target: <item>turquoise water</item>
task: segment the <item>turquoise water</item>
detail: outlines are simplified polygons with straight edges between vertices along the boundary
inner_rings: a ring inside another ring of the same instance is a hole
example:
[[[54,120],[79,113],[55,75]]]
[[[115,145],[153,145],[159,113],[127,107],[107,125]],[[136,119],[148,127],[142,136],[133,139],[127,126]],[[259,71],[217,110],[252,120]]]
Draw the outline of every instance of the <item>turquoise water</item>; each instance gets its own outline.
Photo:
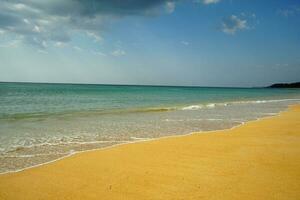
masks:
[[[230,128],[244,122],[266,116],[273,115],[285,109],[288,105],[300,102],[300,91],[296,89],[278,89],[256,88],[252,89],[236,88],[175,87],[149,86],[86,85],[74,84],[44,84],[22,83],[0,83],[0,172],[16,170],[50,161],[76,152],[104,147],[122,143],[165,136],[190,133],[190,132]]]

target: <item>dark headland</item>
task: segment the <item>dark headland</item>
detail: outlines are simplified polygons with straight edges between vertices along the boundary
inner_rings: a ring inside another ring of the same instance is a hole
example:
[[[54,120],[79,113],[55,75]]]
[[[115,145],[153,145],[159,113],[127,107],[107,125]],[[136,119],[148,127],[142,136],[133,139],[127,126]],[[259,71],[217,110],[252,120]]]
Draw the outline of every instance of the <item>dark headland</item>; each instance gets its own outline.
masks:
[[[300,88],[300,82],[297,82],[293,83],[278,83],[268,86],[268,88]]]

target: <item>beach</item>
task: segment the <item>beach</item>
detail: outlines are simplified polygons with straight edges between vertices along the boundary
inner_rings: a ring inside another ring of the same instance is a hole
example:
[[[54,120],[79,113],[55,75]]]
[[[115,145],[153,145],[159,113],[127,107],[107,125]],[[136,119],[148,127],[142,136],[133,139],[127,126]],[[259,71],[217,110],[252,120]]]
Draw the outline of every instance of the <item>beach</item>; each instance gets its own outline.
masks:
[[[60,1],[14,0],[0,0],[0,200],[203,200],[265,200],[300,199],[300,37],[300,1],[277,1],[271,4],[263,1],[195,0],[190,1],[168,0],[95,0],[91,1],[73,0]]]
[[[104,149],[80,153],[51,163],[14,173],[8,173],[0,176],[0,199],[121,199],[299,199],[300,193],[300,105],[295,105],[275,116],[269,117],[255,121],[248,122],[232,129],[199,133],[182,136],[168,137],[154,140],[121,145]]]
[[[12,172],[54,161],[80,152],[110,147],[117,145],[155,139],[169,136],[184,135],[194,132],[201,132],[227,129],[238,126],[246,122],[266,117],[273,116],[286,109],[291,105],[300,103],[300,94],[298,89],[250,88],[220,88],[167,86],[141,86],[111,85],[59,84],[51,83],[47,84],[37,83],[0,83],[0,173]]]

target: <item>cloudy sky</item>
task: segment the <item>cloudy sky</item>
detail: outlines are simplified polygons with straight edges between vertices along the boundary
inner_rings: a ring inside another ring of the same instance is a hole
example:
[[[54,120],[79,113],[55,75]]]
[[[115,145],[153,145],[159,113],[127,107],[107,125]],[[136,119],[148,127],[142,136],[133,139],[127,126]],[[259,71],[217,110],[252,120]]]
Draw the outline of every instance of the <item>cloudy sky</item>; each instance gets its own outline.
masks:
[[[291,0],[150,0],[11,0],[0,0],[0,81],[60,82],[77,83],[130,84],[222,86],[263,86],[276,82],[288,82],[299,81],[300,73],[300,2]]]

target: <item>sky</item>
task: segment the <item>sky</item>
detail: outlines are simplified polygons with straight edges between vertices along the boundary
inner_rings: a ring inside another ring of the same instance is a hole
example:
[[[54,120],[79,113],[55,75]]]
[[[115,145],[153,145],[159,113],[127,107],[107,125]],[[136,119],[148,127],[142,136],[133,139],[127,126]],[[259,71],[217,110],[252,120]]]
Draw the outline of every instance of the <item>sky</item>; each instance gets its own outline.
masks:
[[[250,87],[265,86],[279,82],[296,82],[300,80],[300,1],[290,0],[121,0],[0,0],[0,81],[17,82],[43,82],[111,84],[168,85],[239,87]]]

